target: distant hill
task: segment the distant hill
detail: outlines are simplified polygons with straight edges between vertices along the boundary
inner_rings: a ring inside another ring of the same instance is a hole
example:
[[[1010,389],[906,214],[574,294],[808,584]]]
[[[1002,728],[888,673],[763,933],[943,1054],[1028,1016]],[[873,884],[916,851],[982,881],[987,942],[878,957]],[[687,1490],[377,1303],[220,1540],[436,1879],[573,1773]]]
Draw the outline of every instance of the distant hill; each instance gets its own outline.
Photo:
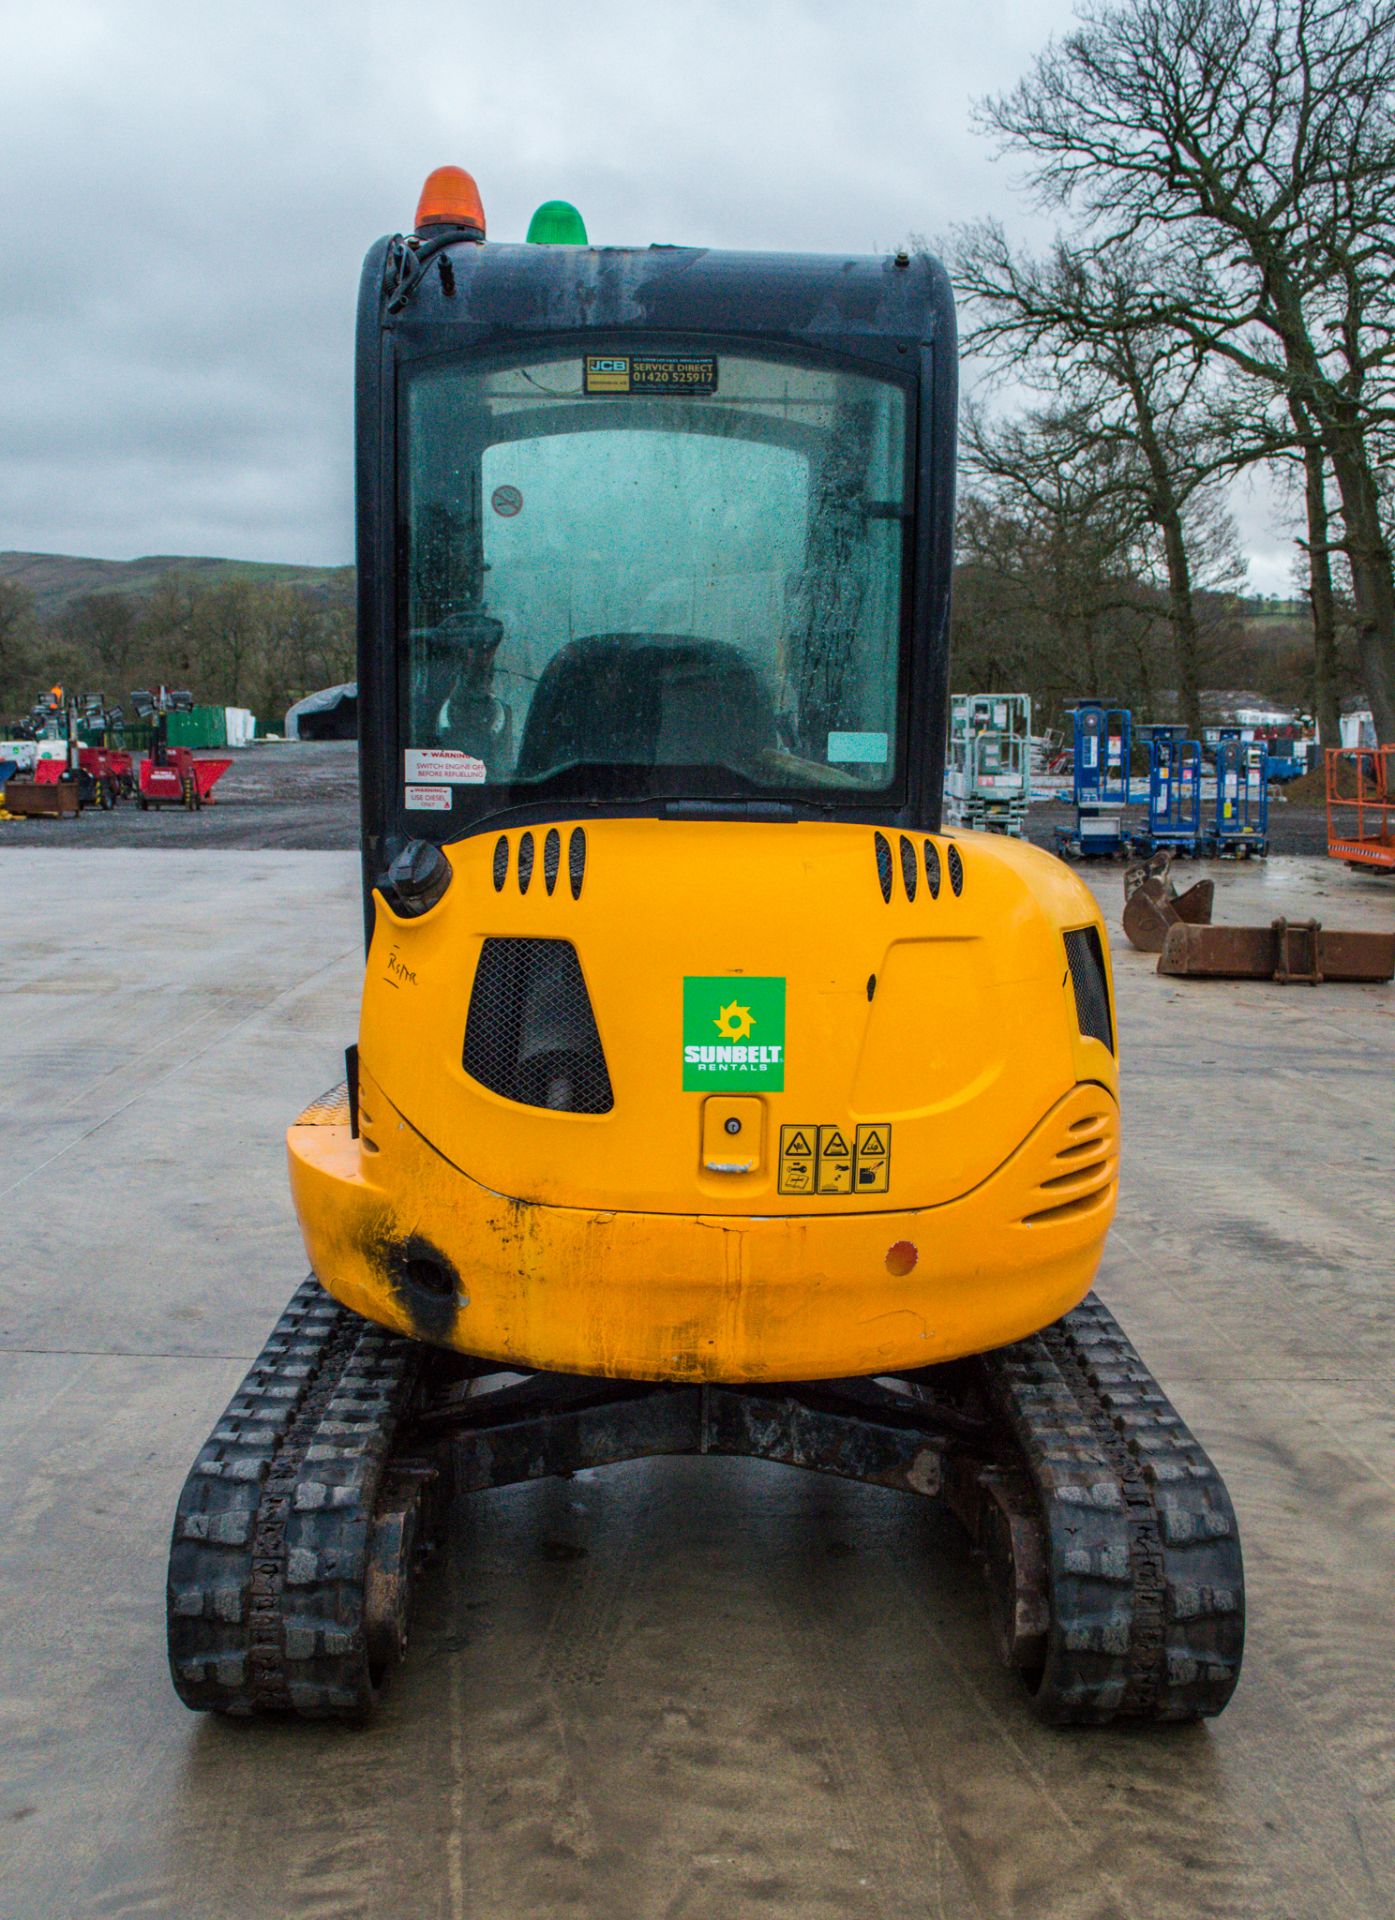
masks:
[[[315,590],[327,599],[344,600],[352,594],[354,571],[351,565],[337,568],[243,561],[209,557],[149,556],[124,562],[68,555],[6,551],[0,552],[0,580],[22,585],[32,594],[39,619],[46,621],[62,614],[72,600],[88,594],[113,591],[141,598],[151,595],[162,578],[173,571],[208,585],[239,577],[270,586],[284,584]]]

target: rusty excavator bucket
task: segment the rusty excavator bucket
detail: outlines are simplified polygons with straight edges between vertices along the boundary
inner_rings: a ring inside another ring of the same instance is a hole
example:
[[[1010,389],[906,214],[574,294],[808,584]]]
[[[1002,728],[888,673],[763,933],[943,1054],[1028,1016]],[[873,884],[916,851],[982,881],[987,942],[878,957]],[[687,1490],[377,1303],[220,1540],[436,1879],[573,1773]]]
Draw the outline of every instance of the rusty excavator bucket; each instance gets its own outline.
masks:
[[[1127,869],[1124,876],[1125,900],[1122,927],[1133,945],[1143,952],[1162,953],[1169,930],[1179,925],[1205,927],[1211,922],[1214,896],[1214,880],[1203,878],[1179,895],[1170,877],[1172,855],[1163,849],[1146,862]]]
[[[1158,973],[1173,976],[1274,980],[1279,983],[1384,982],[1395,976],[1395,933],[1326,931],[1318,920],[1292,921],[1280,917],[1267,926],[1212,926],[1214,881],[1204,878],[1179,895],[1170,879],[1171,855],[1165,850],[1125,872],[1124,930],[1136,949],[1159,954]]]
[[[1324,930],[1319,920],[1293,921],[1280,917],[1266,927],[1253,927],[1174,924],[1166,931],[1157,970],[1162,975],[1242,979],[1271,979],[1279,983],[1387,982],[1395,975],[1395,933]]]

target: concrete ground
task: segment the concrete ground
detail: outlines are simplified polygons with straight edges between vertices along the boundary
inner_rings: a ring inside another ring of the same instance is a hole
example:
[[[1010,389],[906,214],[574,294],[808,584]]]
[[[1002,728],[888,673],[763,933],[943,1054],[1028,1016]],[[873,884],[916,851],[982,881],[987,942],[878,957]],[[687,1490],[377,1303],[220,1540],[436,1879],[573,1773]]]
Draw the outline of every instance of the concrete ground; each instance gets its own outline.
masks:
[[[355,1017],[359,915],[350,853],[75,852],[60,862],[18,847],[0,869],[0,1072],[5,1090],[0,1336],[0,1915],[6,1920],[142,1915],[171,1920],[462,1920],[872,1920],[927,1916],[1266,1916],[1342,1920],[1395,1913],[1395,1344],[1391,1108],[1395,989],[1166,982],[1115,937],[1126,1102],[1125,1188],[1099,1286],[1226,1474],[1242,1521],[1252,1610],[1246,1674],[1226,1716],[1204,1727],[1127,1734],[1055,1733],[1037,1726],[991,1654],[977,1576],[953,1532],[907,1497],[736,1461],[660,1460],[484,1496],[461,1508],[453,1545],[429,1583],[411,1656],[370,1729],[252,1728],[191,1717],[173,1697],[164,1667],[162,1586],[168,1526],[184,1472],[303,1270],[283,1172],[280,1129],[305,1100],[336,1081]],[[1218,919],[1314,910],[1331,925],[1391,926],[1395,889],[1316,860],[1220,871]],[[1119,869],[1100,881],[1117,930]]]

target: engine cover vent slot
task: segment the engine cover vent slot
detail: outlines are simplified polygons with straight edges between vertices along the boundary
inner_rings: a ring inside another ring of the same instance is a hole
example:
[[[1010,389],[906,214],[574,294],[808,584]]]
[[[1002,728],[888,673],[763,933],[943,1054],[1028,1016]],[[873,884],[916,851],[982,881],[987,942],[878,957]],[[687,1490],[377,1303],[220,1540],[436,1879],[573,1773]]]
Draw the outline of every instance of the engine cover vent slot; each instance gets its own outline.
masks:
[[[560,834],[556,828],[551,828],[547,833],[544,844],[543,867],[545,888],[549,897],[554,893],[560,867],[561,847]]]
[[[1023,1217],[1022,1224],[1028,1226],[1047,1224],[1061,1224],[1071,1219],[1086,1216],[1101,1210],[1108,1202],[1109,1192],[1106,1187],[1096,1191],[1063,1201],[1058,1204],[1044,1208]]]
[[[506,835],[500,835],[496,842],[493,856],[492,873],[493,883],[496,891],[502,891],[507,877],[509,861],[509,842]]]
[[[927,884],[932,899],[938,899],[941,883],[941,865],[939,851],[934,842],[927,839],[924,844],[924,855]]]
[[[613,1110],[614,1096],[590,1000],[575,949],[568,940],[488,938],[483,943],[467,1016],[462,1062],[465,1072],[496,1095],[524,1105],[574,1113],[601,1114]]]
[[[531,832],[525,831],[520,838],[517,862],[517,875],[520,894],[526,894],[529,888],[534,866],[534,841]]]
[[[587,846],[584,828],[577,827],[571,833],[568,846],[569,883],[574,900],[579,898],[582,888],[585,873]]]
[[[1116,1119],[1103,1112],[1074,1118],[1041,1168],[1020,1219],[1021,1224],[1031,1228],[1086,1218],[1111,1205],[1118,1177],[1118,1139]]]
[[[1074,992],[1079,1030],[1084,1036],[1094,1038],[1113,1051],[1114,1043],[1104,960],[1097,928],[1088,927],[1064,932],[1067,959]]]
[[[950,883],[953,894],[957,897],[962,893],[964,881],[964,871],[962,858],[957,847],[951,843],[948,850],[947,865]]]
[[[879,832],[874,835],[875,856],[878,881],[884,902],[889,903],[891,899],[893,870],[891,850],[888,842],[884,835]]]
[[[901,867],[904,887],[908,901],[914,901],[916,897],[918,878],[918,865],[914,846],[912,841],[904,835],[900,839],[899,846]]]

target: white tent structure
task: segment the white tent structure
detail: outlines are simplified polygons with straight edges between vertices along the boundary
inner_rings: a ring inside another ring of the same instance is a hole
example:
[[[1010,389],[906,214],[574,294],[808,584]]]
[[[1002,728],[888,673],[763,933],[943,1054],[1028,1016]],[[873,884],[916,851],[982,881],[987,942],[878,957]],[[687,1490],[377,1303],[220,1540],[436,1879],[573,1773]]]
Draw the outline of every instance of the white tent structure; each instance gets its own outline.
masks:
[[[288,740],[305,739],[351,739],[357,736],[357,683],[349,682],[323,689],[307,695],[288,709],[285,722],[285,736]]]

